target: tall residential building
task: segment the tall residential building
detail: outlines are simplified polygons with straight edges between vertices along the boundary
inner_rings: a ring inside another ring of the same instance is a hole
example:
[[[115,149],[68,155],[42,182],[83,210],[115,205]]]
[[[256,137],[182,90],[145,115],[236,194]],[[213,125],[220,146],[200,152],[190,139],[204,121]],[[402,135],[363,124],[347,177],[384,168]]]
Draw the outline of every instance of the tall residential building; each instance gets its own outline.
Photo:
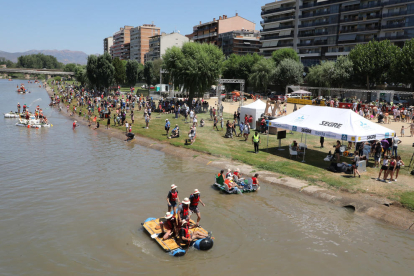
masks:
[[[113,37],[111,36],[112,37],[108,37],[103,40],[104,48],[104,53],[109,53],[110,51],[111,46],[113,45]]]
[[[117,57],[121,59],[125,59],[125,48],[128,47],[129,49],[130,37],[130,30],[134,27],[130,26],[124,26],[123,28],[119,28],[121,29],[113,35],[113,44],[111,48],[110,49],[112,58],[116,58]]]
[[[218,45],[222,50],[225,56],[229,56],[233,53],[240,55],[258,53],[261,46],[260,36],[260,32],[253,30],[236,30],[238,31],[233,31],[219,34],[218,39]]]
[[[149,50],[145,57],[145,62],[150,61],[161,58],[165,53],[166,49],[176,46],[181,48],[184,43],[189,42],[189,38],[176,32],[174,32],[170,34],[162,33],[161,35],[157,35],[150,37],[149,42]]]
[[[140,63],[144,64],[145,60],[145,55],[149,50],[149,41],[152,36],[160,34],[160,28],[155,26],[154,24],[144,24],[144,25],[131,29],[130,55],[130,59],[136,60]]]
[[[334,60],[341,55],[347,55],[358,43],[367,43],[372,40],[380,41],[387,39],[399,46],[403,46],[405,41],[414,37],[414,0],[378,0],[374,1],[358,0],[284,0],[265,4],[262,8],[262,19],[261,24],[263,28],[261,32],[263,44],[261,50],[265,56],[270,56],[272,51],[285,47],[291,47],[297,50],[302,62],[306,66],[317,64],[322,60]]]
[[[255,30],[255,23],[241,17],[237,14],[233,17],[228,18],[227,15],[219,16],[217,21],[215,17],[212,21],[205,23],[200,22],[200,24],[193,27],[193,31],[192,38],[194,42],[218,44],[218,38],[219,34],[226,33],[231,31],[240,30]]]

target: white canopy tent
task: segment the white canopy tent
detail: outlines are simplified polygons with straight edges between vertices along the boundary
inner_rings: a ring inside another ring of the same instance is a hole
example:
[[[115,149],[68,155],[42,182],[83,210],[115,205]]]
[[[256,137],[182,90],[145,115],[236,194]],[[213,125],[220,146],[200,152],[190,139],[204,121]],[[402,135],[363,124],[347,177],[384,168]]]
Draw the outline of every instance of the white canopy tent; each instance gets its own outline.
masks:
[[[243,122],[246,114],[249,116],[252,115],[253,119],[253,122],[256,122],[260,115],[264,113],[266,107],[266,103],[258,99],[254,102],[248,105],[240,107],[240,118]],[[255,128],[255,124],[252,126],[249,127],[254,128]]]
[[[344,141],[359,142],[373,140],[379,140],[393,137],[395,132],[372,121],[366,119],[349,109],[343,109],[327,107],[306,105],[295,112],[283,117],[275,119],[269,122],[269,127],[276,127],[289,130],[301,132],[301,133],[331,138]]]

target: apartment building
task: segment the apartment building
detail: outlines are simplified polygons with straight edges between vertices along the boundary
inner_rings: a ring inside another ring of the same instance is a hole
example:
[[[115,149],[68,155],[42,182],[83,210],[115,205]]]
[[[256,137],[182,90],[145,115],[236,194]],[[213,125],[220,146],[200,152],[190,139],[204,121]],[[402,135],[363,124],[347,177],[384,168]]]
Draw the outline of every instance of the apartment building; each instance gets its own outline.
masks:
[[[155,26],[154,24],[144,24],[144,25],[131,29],[130,53],[130,59],[136,60],[144,65],[145,61],[145,55],[149,52],[150,46],[149,48],[149,43],[150,37],[160,34],[160,28]]]
[[[110,48],[110,52],[112,57],[113,58],[117,57],[121,59],[125,59],[125,50],[128,46],[129,49],[130,37],[130,30],[134,27],[130,26],[124,26],[123,28],[119,28],[121,29],[113,35],[113,44]]]
[[[149,38],[149,51],[145,55],[144,62],[150,61],[161,58],[165,53],[166,50],[174,46],[181,48],[184,43],[189,42],[189,38],[177,32],[172,32],[174,33],[167,34],[163,32],[161,35],[156,35]]]
[[[196,42],[205,43],[210,43],[218,45],[218,40],[219,34],[225,33],[237,30],[255,30],[255,23],[239,16],[237,12],[236,15],[232,17],[227,17],[227,15],[220,16],[217,20],[214,17],[212,21],[205,23],[200,22],[200,24],[193,27],[193,31],[192,35],[186,35],[191,38]]]
[[[112,36],[110,37],[104,38],[103,42],[104,46],[104,53],[110,53],[110,48],[113,44],[113,38]]]
[[[222,50],[225,56],[229,56],[234,53],[235,54],[242,55],[249,54],[258,53],[261,46],[260,36],[260,32],[253,29],[254,30],[237,30],[219,34],[218,39],[218,45]]]
[[[306,66],[317,64],[322,60],[334,60],[341,55],[347,55],[358,43],[367,43],[372,40],[382,41],[387,39],[398,46],[402,46],[406,40],[414,37],[414,0],[379,0],[374,1],[356,0],[283,0],[265,4],[262,8],[261,35],[263,44],[260,50],[265,56],[270,56],[273,51],[286,47],[294,48],[301,58],[302,63]]]

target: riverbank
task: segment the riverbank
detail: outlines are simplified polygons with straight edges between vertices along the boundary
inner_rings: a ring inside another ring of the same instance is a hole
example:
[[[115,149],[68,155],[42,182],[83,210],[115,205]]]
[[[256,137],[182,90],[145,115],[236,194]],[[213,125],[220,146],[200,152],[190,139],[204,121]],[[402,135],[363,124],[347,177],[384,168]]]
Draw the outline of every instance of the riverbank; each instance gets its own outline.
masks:
[[[136,112],[133,132],[137,134],[136,138],[132,142],[201,163],[218,169],[227,168],[234,169],[238,167],[245,175],[250,175],[254,172],[259,173],[262,181],[298,191],[343,207],[353,208],[358,214],[365,214],[392,224],[402,229],[409,229],[414,232],[412,225],[414,218],[414,214],[405,209],[401,208],[399,202],[388,198],[377,196],[367,192],[355,192],[351,189],[369,178],[365,176],[361,179],[341,179],[326,173],[326,164],[322,161],[320,165],[302,163],[298,160],[289,160],[285,151],[281,154],[277,149],[277,141],[269,141],[269,152],[262,149],[258,155],[250,154],[253,149],[250,142],[244,142],[239,139],[233,140],[223,138],[223,131],[213,131],[211,122],[206,119],[206,127],[197,129],[197,140],[193,145],[184,148],[183,141],[189,128],[181,118],[176,119],[170,114],[153,114],[149,129],[145,130],[142,115]],[[176,139],[166,139],[164,128],[165,118],[169,118],[173,125],[177,122],[181,127],[182,138]],[[106,120],[102,120],[99,131],[105,132],[109,135],[125,140],[125,126],[113,127],[109,130],[105,130]],[[87,121],[82,118],[75,116],[80,124],[87,125]],[[49,95],[53,95],[49,86],[47,90]],[[64,107],[62,113],[69,117]],[[214,180],[212,175],[211,181],[213,185]],[[336,189],[329,189],[330,185]],[[207,114],[200,115],[206,118]],[[232,116],[227,113],[227,117]]]

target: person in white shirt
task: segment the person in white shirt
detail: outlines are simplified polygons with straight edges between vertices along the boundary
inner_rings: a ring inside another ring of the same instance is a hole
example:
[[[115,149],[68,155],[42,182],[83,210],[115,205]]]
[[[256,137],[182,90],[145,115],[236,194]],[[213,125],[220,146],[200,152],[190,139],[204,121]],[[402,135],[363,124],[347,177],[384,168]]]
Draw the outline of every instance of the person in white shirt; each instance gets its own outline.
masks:
[[[394,134],[393,141],[392,155],[394,156],[398,156],[398,151],[397,153],[398,145],[399,144],[402,142],[396,135],[397,134]],[[394,153],[395,151],[395,155]]]

